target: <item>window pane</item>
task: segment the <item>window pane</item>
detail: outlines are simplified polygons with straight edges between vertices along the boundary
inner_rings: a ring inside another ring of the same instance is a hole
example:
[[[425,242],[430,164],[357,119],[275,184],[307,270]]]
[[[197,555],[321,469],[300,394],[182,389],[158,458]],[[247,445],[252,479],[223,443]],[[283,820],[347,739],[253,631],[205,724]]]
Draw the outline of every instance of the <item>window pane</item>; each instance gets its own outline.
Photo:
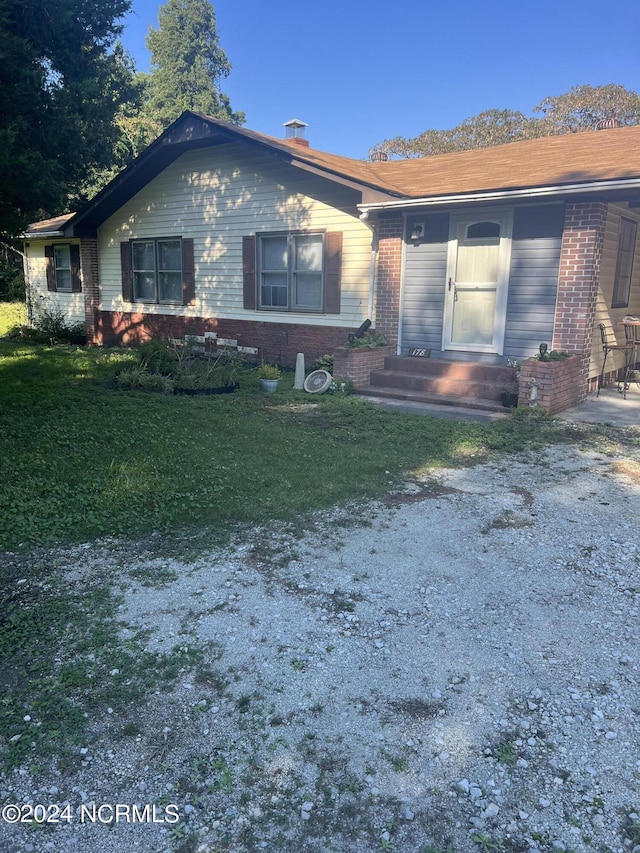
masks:
[[[479,222],[468,226],[467,231],[467,239],[498,239],[500,236],[500,224],[495,222],[490,222]]]
[[[261,297],[261,307],[287,307],[287,278],[286,274],[277,273],[273,274],[262,274]]]
[[[315,273],[298,273],[295,277],[294,307],[303,309],[316,310],[321,310],[322,306],[322,275]]]
[[[133,275],[134,289],[134,299],[146,301],[156,301],[155,284],[155,276],[154,272],[139,272],[135,271]]]
[[[176,302],[182,302],[182,276],[181,272],[159,272],[159,300],[163,302],[165,301]]]
[[[310,236],[295,236],[295,269],[301,271],[308,271],[321,272],[322,268],[322,245],[323,241],[321,235],[314,235]]]
[[[633,221],[621,217],[617,257],[612,300],[612,307],[626,307],[629,303],[630,292],[637,233],[637,224]]]
[[[283,235],[277,237],[261,238],[262,257],[261,260],[261,269],[274,271],[287,269],[287,237]]]
[[[137,242],[132,244],[132,262],[133,270],[146,271],[155,271],[154,246],[152,241],[148,242]]]
[[[70,269],[70,246],[55,246],[54,248],[55,266],[56,270],[66,269]]]
[[[56,271],[56,284],[57,290],[62,291],[72,291],[71,275],[70,270],[58,269]]]
[[[166,270],[181,272],[182,267],[181,246],[181,241],[176,240],[172,241],[158,241],[158,267],[160,271]]]

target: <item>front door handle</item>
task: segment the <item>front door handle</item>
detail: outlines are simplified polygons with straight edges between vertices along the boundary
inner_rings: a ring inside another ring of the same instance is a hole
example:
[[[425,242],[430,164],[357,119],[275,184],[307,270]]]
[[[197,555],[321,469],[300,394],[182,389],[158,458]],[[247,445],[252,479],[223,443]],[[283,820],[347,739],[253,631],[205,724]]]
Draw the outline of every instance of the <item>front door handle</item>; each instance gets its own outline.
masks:
[[[453,284],[451,276],[448,281],[448,290],[451,291]]]

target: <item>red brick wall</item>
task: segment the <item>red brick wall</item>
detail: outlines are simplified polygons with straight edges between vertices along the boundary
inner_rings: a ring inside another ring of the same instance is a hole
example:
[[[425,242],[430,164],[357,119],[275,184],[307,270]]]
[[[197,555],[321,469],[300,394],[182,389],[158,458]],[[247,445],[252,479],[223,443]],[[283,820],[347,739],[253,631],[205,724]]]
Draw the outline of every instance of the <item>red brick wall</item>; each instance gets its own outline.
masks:
[[[396,355],[396,346],[385,346],[383,347],[367,348],[363,347],[355,348],[339,347],[334,353],[333,375],[338,378],[352,382],[357,389],[369,385],[370,371],[383,369],[385,356]]]
[[[537,405],[545,409],[548,414],[554,414],[572,407],[586,396],[586,383],[581,375],[581,358],[577,356],[555,362],[543,362],[532,359],[528,359],[522,362],[520,380],[519,407],[525,407],[530,403],[531,381],[535,379],[537,386]]]
[[[580,358],[580,372],[581,400],[586,397],[588,375],[596,306],[607,205],[600,202],[576,202],[566,206],[562,244],[553,346],[556,350],[576,353]]]
[[[240,346],[255,347],[259,350],[258,358],[284,366],[295,367],[297,353],[304,352],[307,369],[320,356],[333,353],[336,348],[345,344],[350,330],[338,327],[242,320],[220,319],[98,311],[96,333],[93,338],[94,343],[129,345],[154,337],[165,338],[189,335],[201,335],[207,332],[216,332],[219,337],[237,340]]]
[[[80,246],[80,261],[85,313],[85,327],[88,341],[94,340],[96,329],[96,315],[99,302],[99,284],[97,239],[82,239]]]
[[[394,354],[398,339],[402,263],[403,229],[403,217],[397,216],[381,218],[378,227],[377,291],[376,310],[376,330],[384,335],[394,348]]]

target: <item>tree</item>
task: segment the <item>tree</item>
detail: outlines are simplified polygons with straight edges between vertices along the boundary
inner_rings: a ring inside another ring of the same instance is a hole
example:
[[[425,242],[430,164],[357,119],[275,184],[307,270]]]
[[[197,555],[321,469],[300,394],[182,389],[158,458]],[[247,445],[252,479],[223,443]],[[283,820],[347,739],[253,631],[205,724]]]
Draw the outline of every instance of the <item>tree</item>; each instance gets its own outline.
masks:
[[[130,0],[8,0],[0,0],[0,185],[0,236],[6,240],[19,234],[28,221],[56,214],[68,209],[87,175],[110,164],[118,132],[113,120],[120,103],[129,97],[130,72],[121,54],[112,49],[121,27],[118,22],[130,7]]]
[[[548,97],[535,107],[534,112],[541,114],[543,123],[552,135],[594,129],[600,121],[615,120],[624,126],[640,124],[640,94],[626,89],[619,85],[610,84],[604,86],[594,87],[587,85],[572,88],[568,93],[555,97]]]
[[[528,117],[522,113],[509,110],[488,110],[466,120],[451,130],[428,130],[414,138],[395,137],[378,144],[372,151],[382,151],[391,156],[410,158],[481,148],[521,140],[595,129],[599,121],[614,120],[624,125],[640,124],[640,94],[612,84],[607,86],[593,87],[587,85],[574,88],[564,95],[547,98],[532,110],[540,116]]]
[[[231,67],[225,52],[219,44],[214,8],[208,0],[169,0],[159,11],[159,29],[151,28],[147,40],[147,46],[152,53],[151,71],[147,79],[147,100],[143,110],[148,118],[157,121],[163,129],[176,119],[186,108],[238,124],[244,123],[244,113],[233,113],[228,97],[220,91],[220,82],[230,74]]]

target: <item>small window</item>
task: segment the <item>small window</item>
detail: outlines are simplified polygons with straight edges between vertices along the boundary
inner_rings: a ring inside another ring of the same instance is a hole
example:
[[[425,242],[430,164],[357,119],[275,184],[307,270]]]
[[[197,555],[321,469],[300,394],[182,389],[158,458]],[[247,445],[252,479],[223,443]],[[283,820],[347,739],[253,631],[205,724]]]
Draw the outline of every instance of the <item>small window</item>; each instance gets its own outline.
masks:
[[[637,235],[637,223],[632,220],[622,217],[620,221],[620,226],[612,302],[612,308],[627,307],[629,303],[634,258]]]
[[[47,289],[53,292],[72,293],[81,292],[80,265],[80,253],[78,244],[55,244],[44,247],[46,266]]]
[[[266,310],[289,310],[305,312],[321,312],[323,308],[323,273],[324,239],[322,234],[300,234],[290,233],[258,236],[259,283],[259,308]]]
[[[495,222],[485,221],[472,224],[467,227],[467,240],[480,239],[498,239],[500,236],[500,224]]]
[[[72,292],[71,267],[70,246],[66,245],[54,246],[54,267],[57,291],[63,291]]]

